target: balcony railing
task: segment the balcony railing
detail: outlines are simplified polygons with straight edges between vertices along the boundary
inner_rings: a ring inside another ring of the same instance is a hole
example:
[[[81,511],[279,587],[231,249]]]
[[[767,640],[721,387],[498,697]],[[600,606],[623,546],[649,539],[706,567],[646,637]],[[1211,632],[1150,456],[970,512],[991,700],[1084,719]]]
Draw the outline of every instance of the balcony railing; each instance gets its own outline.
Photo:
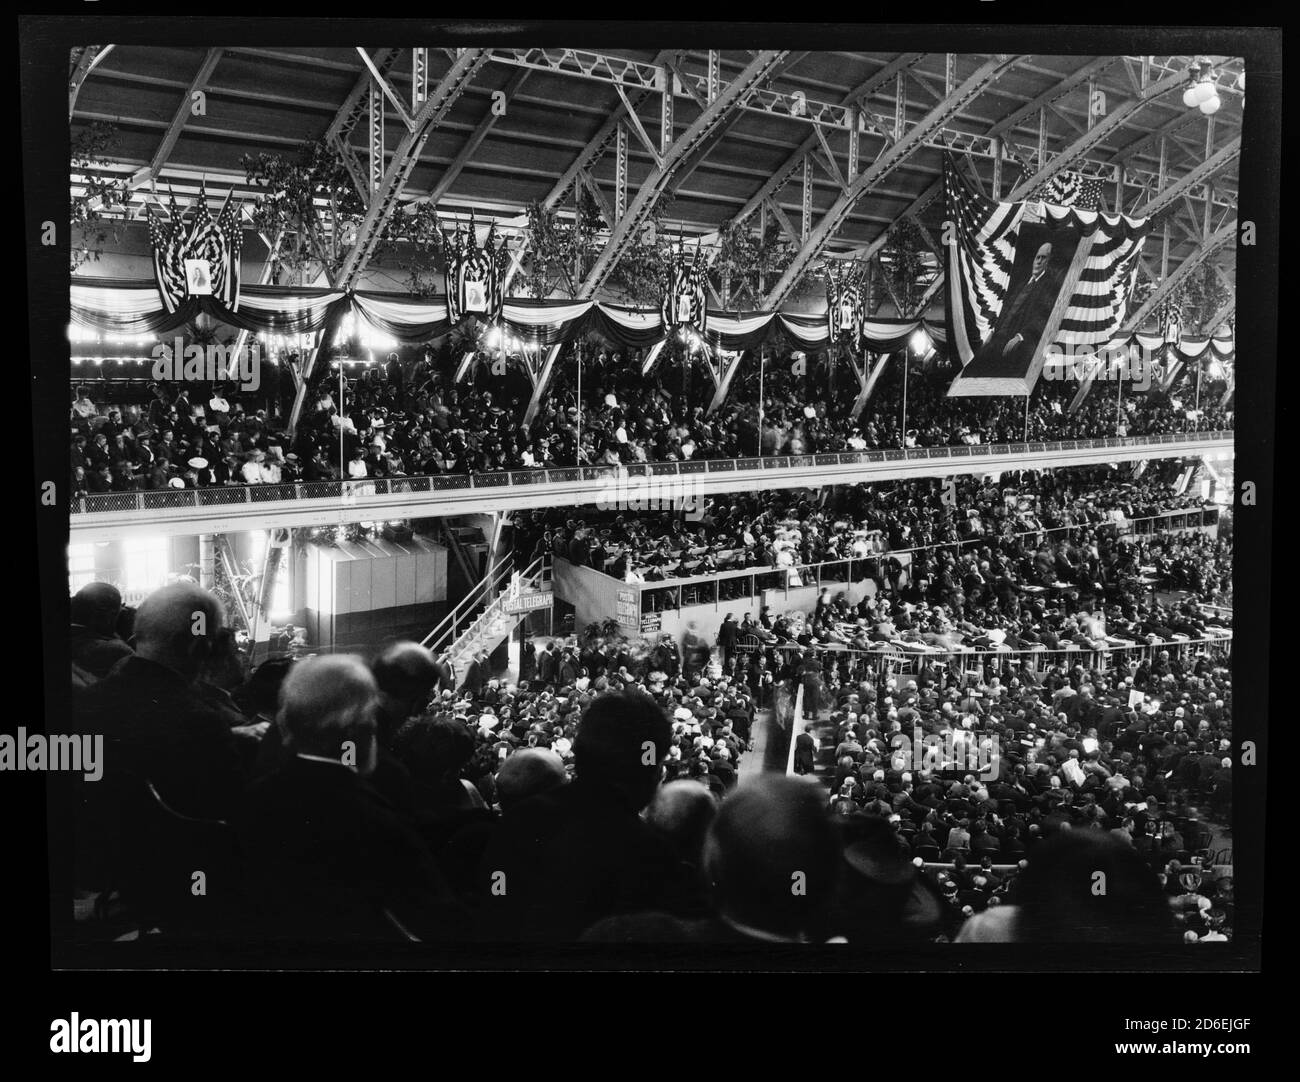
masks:
[[[673,611],[696,605],[718,605],[779,591],[788,596],[791,590],[857,583],[869,578],[868,565],[875,561],[949,549],[960,553],[963,548],[986,545],[1009,539],[1042,538],[1078,530],[1118,529],[1121,536],[1152,536],[1171,531],[1216,527],[1221,515],[1217,506],[1169,510],[1155,515],[1126,519],[1122,525],[1109,519],[1039,528],[1006,534],[982,533],[970,537],[898,549],[886,548],[881,541],[865,555],[778,567],[764,564],[720,569],[702,574],[638,580],[631,584],[641,589],[646,612]]]
[[[102,493],[73,498],[71,512],[75,515],[188,508],[199,509],[263,503],[330,499],[360,503],[371,497],[462,490],[492,490],[510,486],[614,480],[624,477],[701,477],[762,469],[773,471],[928,460],[984,458],[992,460],[1005,455],[1042,454],[1114,448],[1128,448],[1232,439],[1232,431],[1206,431],[1133,437],[980,445],[959,445],[923,448],[850,451],[794,456],[788,455],[709,460],[688,460],[612,466],[581,466],[509,470],[472,474],[450,474],[358,480],[340,480]]]
[[[882,677],[890,675],[917,675],[926,663],[947,668],[956,676],[977,672],[988,664],[1000,669],[1009,664],[1020,664],[1040,672],[1060,663],[1070,667],[1076,664],[1101,671],[1126,670],[1133,662],[1151,664],[1164,652],[1180,662],[1189,663],[1199,655],[1217,662],[1230,663],[1233,649],[1233,631],[1224,627],[1216,634],[1194,639],[1187,637],[1164,641],[1115,643],[1098,646],[1075,645],[1054,649],[1042,647],[1011,649],[940,648],[918,643],[878,643],[874,649],[863,649],[839,643],[815,643],[807,649],[826,661],[845,659],[860,671],[873,671]],[[744,653],[757,654],[773,648],[775,644],[742,642],[735,649]]]

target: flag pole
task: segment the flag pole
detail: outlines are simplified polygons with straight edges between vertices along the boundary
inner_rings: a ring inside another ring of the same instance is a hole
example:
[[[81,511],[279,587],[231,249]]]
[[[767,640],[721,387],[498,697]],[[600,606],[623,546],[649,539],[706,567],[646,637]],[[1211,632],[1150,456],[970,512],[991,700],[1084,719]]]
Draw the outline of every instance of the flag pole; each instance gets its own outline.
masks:
[[[907,425],[907,414],[908,380],[910,368],[910,345],[903,349],[904,381],[902,411],[902,447],[906,449]]]
[[[801,681],[798,685],[794,698],[789,735],[789,747],[786,766],[786,776],[795,776],[795,758],[797,738],[801,731],[804,723],[803,704],[804,687]]]

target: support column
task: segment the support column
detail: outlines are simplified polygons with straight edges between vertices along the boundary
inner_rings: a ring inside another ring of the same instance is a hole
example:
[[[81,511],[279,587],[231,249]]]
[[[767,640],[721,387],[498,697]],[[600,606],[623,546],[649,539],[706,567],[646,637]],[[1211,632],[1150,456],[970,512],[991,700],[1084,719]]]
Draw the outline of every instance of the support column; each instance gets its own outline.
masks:
[[[202,534],[199,538],[199,585],[204,589],[210,590],[214,587],[215,577],[216,551],[216,534]]]
[[[287,432],[291,440],[294,437],[305,403],[311,378],[334,338],[350,304],[343,304],[327,318],[321,332],[321,338],[298,377],[294,401],[287,424]],[[343,406],[339,403],[340,412]]]
[[[661,97],[660,136],[660,157],[667,155],[673,143],[674,137],[673,90],[674,73],[670,67],[666,66],[662,69],[663,89]]]
[[[273,528],[266,531],[266,551],[256,600],[251,613],[250,646],[250,667],[256,666],[268,657],[272,623],[270,615],[276,581],[284,555],[285,547],[291,543],[292,531],[286,528]]]
[[[719,348],[717,365],[710,364],[710,373],[713,377],[715,384],[715,392],[706,411],[706,415],[712,414],[721,404],[725,400],[735,376],[740,368],[743,351],[738,353],[730,359],[725,358]]]
[[[562,343],[558,343],[550,348],[540,369],[535,372],[530,370],[529,374],[533,384],[533,390],[521,424],[526,431],[530,428],[539,409],[542,396],[550,382],[556,361],[562,348]]]

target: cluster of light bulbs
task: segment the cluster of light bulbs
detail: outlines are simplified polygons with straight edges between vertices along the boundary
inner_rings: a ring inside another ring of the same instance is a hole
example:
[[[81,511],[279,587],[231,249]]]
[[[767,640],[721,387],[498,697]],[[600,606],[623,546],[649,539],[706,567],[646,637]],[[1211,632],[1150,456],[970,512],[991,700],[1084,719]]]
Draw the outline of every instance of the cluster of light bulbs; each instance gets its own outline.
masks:
[[[368,350],[381,349],[396,349],[399,344],[395,337],[374,328],[365,318],[359,318],[350,310],[341,321],[333,342],[335,346],[345,345],[354,336],[358,338],[361,348]]]
[[[1182,100],[1186,106],[1199,108],[1202,113],[1208,116],[1217,112],[1222,104],[1218,91],[1214,69],[1209,60],[1197,60],[1188,70],[1190,84],[1185,91]],[[1236,79],[1236,85],[1244,90],[1244,72]]]
[[[691,353],[697,352],[705,347],[704,339],[691,327],[684,325],[678,329],[678,337],[681,342],[686,345]]]
[[[489,351],[499,351],[509,354],[521,353],[525,348],[525,343],[507,332],[503,332],[499,326],[493,325],[487,330],[482,339],[484,348]],[[536,341],[529,344],[535,351],[537,347]]]

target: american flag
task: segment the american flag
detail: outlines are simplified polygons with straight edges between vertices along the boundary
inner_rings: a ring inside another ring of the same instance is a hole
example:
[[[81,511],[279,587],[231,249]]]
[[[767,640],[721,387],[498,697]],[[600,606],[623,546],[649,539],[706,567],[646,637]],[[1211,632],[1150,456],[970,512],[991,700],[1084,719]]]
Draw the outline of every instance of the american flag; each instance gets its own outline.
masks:
[[[184,269],[183,254],[185,235],[174,193],[169,193],[168,222],[165,227],[154,216],[152,207],[149,208],[148,225],[155,276],[163,302],[169,312],[173,311],[186,296],[186,278]]]
[[[218,296],[230,310],[238,310],[240,297],[242,246],[243,235],[238,209],[233,198],[228,198],[217,218],[216,229],[224,243],[217,248],[218,264],[222,271]]]
[[[1103,183],[1100,179],[1083,176],[1075,172],[1066,171],[1057,174],[1039,186],[1030,198],[1062,207],[1072,207],[1078,210],[1093,211],[1100,209]]]
[[[149,213],[149,230],[155,276],[165,307],[172,312],[188,297],[185,259],[206,259],[211,270],[213,295],[232,311],[239,308],[242,232],[233,200],[228,200],[217,220],[213,220],[208,208],[206,191],[204,186],[200,192],[198,205],[188,230],[173,195],[169,191],[168,220],[166,228]]]
[[[670,258],[661,303],[661,318],[666,332],[681,326],[691,327],[702,336],[707,331],[707,315],[705,287],[707,269],[702,257],[701,249],[697,246],[694,259],[682,248]]]
[[[1034,201],[1015,203],[993,201],[972,188],[959,171],[951,154],[945,155],[944,181],[947,217],[955,225],[956,243],[948,248],[948,306],[949,336],[964,367],[991,336],[1003,307],[1015,261],[1020,227]],[[1122,324],[1137,273],[1142,244],[1149,229],[1149,220],[1103,214],[1087,223],[1077,218],[1082,206],[1066,209],[1056,204],[1054,214],[1050,209],[1044,218],[1055,225],[1075,226],[1091,238],[1091,248],[1057,334],[1057,343],[1097,346],[1107,343]]]

